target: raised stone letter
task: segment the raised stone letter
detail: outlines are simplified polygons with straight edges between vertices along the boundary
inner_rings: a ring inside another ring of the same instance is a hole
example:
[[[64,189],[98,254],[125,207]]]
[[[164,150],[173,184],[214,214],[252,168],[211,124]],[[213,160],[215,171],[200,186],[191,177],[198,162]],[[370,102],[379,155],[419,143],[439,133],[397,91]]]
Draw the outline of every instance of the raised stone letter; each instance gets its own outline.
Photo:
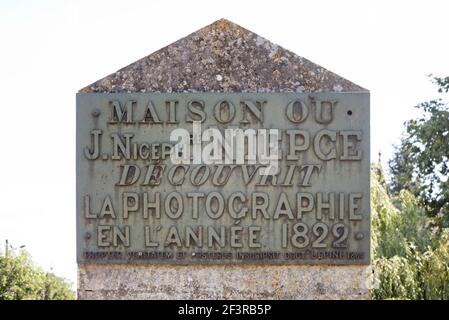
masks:
[[[235,107],[233,103],[228,101],[223,100],[225,101],[220,101],[215,105],[214,110],[214,116],[217,121],[221,123],[228,123],[233,120],[233,119],[235,115]]]
[[[178,101],[167,101],[166,104],[168,119],[167,123],[170,124],[178,124],[179,122],[176,118],[176,114],[178,103]]]
[[[231,226],[230,229],[230,234],[231,232],[230,239],[230,247],[233,248],[241,248],[243,245],[241,241],[241,234],[243,230],[243,227],[235,226]]]
[[[339,219],[342,220],[344,219],[345,207],[345,193],[339,193]]]
[[[242,124],[248,124],[249,122],[247,116],[249,112],[247,111],[251,111],[250,112],[254,118],[256,118],[259,122],[263,122],[264,120],[263,111],[263,107],[266,102],[267,101],[256,101],[255,103],[252,101],[242,101],[241,104],[243,111],[243,116],[241,121],[239,122]]]
[[[298,100],[294,100],[287,105],[286,110],[286,115],[289,120],[294,123],[300,123],[304,121],[307,118],[308,114],[308,109],[304,102]]]
[[[246,165],[242,165],[241,167],[243,180],[245,184],[246,185],[247,185],[252,181],[258,170],[258,169],[262,167],[261,165],[252,165],[250,166]],[[250,169],[251,167],[251,171]]]
[[[190,247],[191,245],[191,241],[192,239],[195,244],[195,246],[200,247],[202,246],[202,238],[203,228],[202,226],[198,226],[197,228],[198,230],[195,234],[195,231],[191,228],[193,227],[186,227],[185,229],[186,247]]]
[[[349,193],[349,220],[362,220],[362,215],[358,213],[354,212],[359,208],[358,200],[362,199],[363,195],[362,193]]]
[[[334,116],[334,108],[337,102],[335,101],[325,101],[313,100],[313,102],[315,109],[315,121],[322,124],[327,124],[331,122],[333,120]]]
[[[283,181],[280,185],[283,186],[292,186],[293,184],[293,179],[295,171],[297,166],[295,165],[287,165],[287,170],[285,171],[285,175]]]
[[[336,148],[335,143],[337,139],[336,138],[336,132],[330,130],[324,129],[318,132],[315,136],[314,141],[314,149],[315,153],[320,160],[326,161],[337,158],[336,157]],[[329,140],[328,143],[332,145],[327,153],[323,153],[321,140],[326,137]],[[329,143],[330,140],[334,144],[330,143]]]
[[[183,184],[185,177],[186,174],[189,169],[189,166],[185,165],[175,165],[177,166],[173,166],[168,172],[167,178],[170,184],[175,185],[173,186],[178,186]],[[177,175],[178,169],[183,169],[178,171],[182,171],[182,174],[180,178],[177,179],[179,180],[175,180],[175,176]]]
[[[110,246],[110,242],[108,240],[107,242],[108,233],[111,229],[111,226],[99,225],[97,228],[97,243],[98,247],[105,247]]]
[[[127,192],[123,193],[123,218],[126,219],[128,218],[130,210],[131,211],[137,211],[139,208],[139,197],[137,193],[133,192]],[[131,199],[131,203],[130,205],[130,201]]]
[[[141,123],[150,124],[155,124],[162,123],[162,122],[159,118],[157,113],[151,101],[152,100],[150,100],[144,113],[144,116],[141,122]]]
[[[151,240],[151,233],[150,226],[145,226],[144,230],[145,236],[145,246],[148,247],[158,247],[159,245],[159,243]]]
[[[294,219],[294,217],[292,211],[287,195],[283,192],[281,192],[279,198],[275,211],[273,219],[278,220],[280,215],[287,215],[289,219]]]
[[[100,211],[99,218],[103,218],[107,216],[109,216],[113,219],[115,219],[116,218],[115,211],[113,207],[111,199],[109,195],[105,197],[102,207]]]
[[[223,196],[219,193],[214,191],[214,192],[209,193],[207,197],[206,198],[206,212],[209,217],[213,219],[217,219],[220,218],[224,211],[224,201]],[[217,208],[214,213],[212,207],[212,202],[215,198],[217,202]]]
[[[206,120],[206,114],[204,111],[205,104],[204,101],[198,100],[193,100],[188,103],[187,108],[189,112],[186,116],[186,122],[191,123],[195,121],[198,121],[202,123]]]
[[[212,183],[216,186],[222,186],[226,185],[230,177],[233,170],[236,166],[235,165],[227,166],[217,165],[219,166],[215,166],[216,170],[215,171],[212,179]],[[226,174],[224,171],[225,168],[229,169]]]
[[[192,218],[194,219],[198,219],[199,203],[199,198],[204,198],[205,194],[204,193],[194,192],[192,193],[187,193],[186,195],[188,198],[192,198]]]
[[[155,186],[160,185],[162,175],[165,169],[166,165],[148,165],[147,172],[143,181],[142,186]]]
[[[323,193],[318,191],[317,196],[317,218],[318,220],[322,220],[322,213],[323,209],[329,210],[328,211],[330,220],[334,220],[335,218],[335,194],[333,193],[328,193],[328,202],[324,202],[323,197]]]
[[[252,209],[251,216],[253,220],[257,219],[257,213],[260,211],[265,219],[269,219],[269,214],[268,216],[267,210],[269,206],[269,198],[267,193],[259,192],[254,192],[252,195]],[[257,201],[260,199],[262,202]]]
[[[128,247],[130,246],[130,228],[129,226],[125,226],[123,227],[123,231],[117,226],[113,226],[112,233],[113,239],[113,246],[118,246],[119,242],[120,241],[123,246]]]
[[[90,206],[90,195],[85,195],[84,198],[84,217],[87,219],[96,219],[97,217],[95,213],[91,213]]]
[[[155,218],[160,219],[161,215],[160,214],[160,193],[158,192],[155,193],[154,201],[150,202],[148,193],[144,192],[146,193],[143,193],[143,214],[145,219],[149,219],[149,211],[150,209],[154,210],[155,214]]]
[[[125,159],[130,160],[131,156],[131,138],[135,135],[131,133],[124,133],[123,136],[125,139],[125,141],[122,140],[119,134],[115,133],[112,133],[111,136],[113,143],[113,151],[112,160],[121,160],[121,155],[120,157],[119,152],[123,154],[125,158]]]
[[[289,142],[289,152],[287,156],[287,160],[297,160],[301,157],[296,153],[299,152],[304,151],[308,149],[310,145],[310,134],[305,130],[286,130],[286,134],[290,137],[288,138]],[[302,140],[300,144],[296,144],[296,137],[300,137]]]
[[[201,165],[196,167],[191,171],[190,179],[190,183],[191,181],[192,185],[199,186],[205,183],[207,180],[210,174],[210,167],[205,165]],[[201,174],[202,169],[204,169],[203,173]]]
[[[120,186],[128,186],[133,184],[137,181],[140,176],[140,169],[138,166],[134,165],[129,165],[126,164],[119,167],[122,168],[122,172],[120,176],[120,179],[117,185]]]
[[[173,244],[178,247],[181,247],[182,245],[181,239],[180,237],[176,226],[171,226],[168,231],[166,239],[164,244],[166,247],[171,245]]]
[[[111,106],[111,115],[109,123],[111,124],[122,123],[127,123],[129,124],[134,123],[133,120],[133,108],[136,103],[136,101],[132,100],[128,100],[125,104],[125,108],[123,109],[119,101],[115,100],[113,101],[109,101],[109,105]]]
[[[220,227],[220,234],[211,226],[210,226],[206,229],[208,229],[208,247],[210,248],[214,246],[214,242],[215,243],[220,247],[223,248],[225,245],[225,227],[223,226]]]
[[[311,212],[314,206],[314,202],[313,195],[309,193],[297,193],[297,219],[300,220],[302,219],[304,211],[305,212]]]
[[[314,171],[315,168],[317,172],[318,175],[321,169],[321,165],[302,165],[300,170],[303,171],[304,171],[304,177],[301,183],[297,184],[304,187],[308,187],[311,186],[310,180],[312,175]]]
[[[243,206],[243,205],[247,200],[245,194],[241,192],[236,192],[231,194],[228,200],[228,208],[230,216],[235,219],[240,219],[244,218],[248,211],[248,208]],[[239,210],[235,208],[235,200],[239,198],[240,204],[241,202]]]
[[[257,242],[256,243],[257,237],[256,231],[257,233],[261,231],[261,227],[254,226],[250,226],[249,229],[249,237],[248,244],[249,248],[260,248],[261,246],[261,244]]]
[[[168,217],[172,219],[177,219],[182,215],[183,211],[183,200],[181,194],[177,192],[170,192],[172,193],[168,194],[165,200],[165,212]],[[176,200],[176,204],[172,206],[172,200]],[[172,210],[172,208],[176,210],[174,213]]]
[[[357,145],[355,141],[359,141],[360,142],[362,138],[362,132],[360,131],[340,131],[340,135],[342,136],[342,140],[343,144],[342,149],[342,154],[340,158],[340,160],[361,160],[362,156],[362,152],[360,149],[356,150]],[[348,138],[351,137],[355,138],[353,142]]]
[[[92,148],[90,149],[87,147],[85,148],[84,153],[85,157],[89,160],[94,160],[98,158],[100,153],[100,135],[102,134],[102,130],[97,129],[91,131],[92,139]]]

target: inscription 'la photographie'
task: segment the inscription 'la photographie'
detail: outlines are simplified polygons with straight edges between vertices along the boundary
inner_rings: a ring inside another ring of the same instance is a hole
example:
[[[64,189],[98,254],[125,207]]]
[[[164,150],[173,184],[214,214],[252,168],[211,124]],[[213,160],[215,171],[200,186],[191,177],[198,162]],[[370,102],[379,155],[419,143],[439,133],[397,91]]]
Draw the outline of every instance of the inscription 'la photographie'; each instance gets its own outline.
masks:
[[[299,93],[279,93],[263,94],[249,93],[93,94],[77,96],[77,196],[78,262],[199,263],[292,263],[369,264],[369,209],[369,95],[363,93],[316,93],[312,96]]]

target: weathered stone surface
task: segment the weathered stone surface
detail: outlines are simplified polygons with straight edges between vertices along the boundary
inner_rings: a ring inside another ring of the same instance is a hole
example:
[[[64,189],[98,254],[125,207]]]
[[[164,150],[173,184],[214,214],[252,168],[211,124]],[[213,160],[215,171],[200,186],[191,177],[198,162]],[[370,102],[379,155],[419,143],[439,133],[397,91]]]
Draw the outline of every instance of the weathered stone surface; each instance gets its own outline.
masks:
[[[295,54],[229,21],[222,19],[193,33],[158,51],[153,53],[106,77],[80,90],[84,93],[93,92],[200,92],[204,91],[217,92],[308,92],[331,91],[366,91],[366,90],[310,61]]]
[[[95,92],[275,92],[368,91],[363,88],[229,21],[222,19],[80,90],[84,93]],[[370,266],[323,266],[275,265],[270,266],[256,265],[209,265],[187,266],[165,265],[113,265],[79,264],[78,299],[272,299],[367,299],[372,285]]]
[[[252,265],[244,266],[180,266],[158,265],[151,266],[131,265],[92,265],[79,265],[79,283],[78,298],[83,299],[367,299],[371,283],[371,268],[367,266],[345,266],[341,267],[315,266],[256,266]]]

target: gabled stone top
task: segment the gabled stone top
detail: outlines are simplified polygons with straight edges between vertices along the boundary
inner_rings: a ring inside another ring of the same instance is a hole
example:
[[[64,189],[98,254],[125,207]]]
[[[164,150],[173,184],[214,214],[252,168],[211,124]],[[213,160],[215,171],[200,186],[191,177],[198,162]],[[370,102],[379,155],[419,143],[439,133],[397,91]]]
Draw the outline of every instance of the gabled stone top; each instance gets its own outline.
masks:
[[[336,92],[363,91],[367,90],[310,61],[295,54],[225,19],[221,19],[167,46],[80,90],[81,93],[134,92],[288,92],[310,92],[331,91]]]

